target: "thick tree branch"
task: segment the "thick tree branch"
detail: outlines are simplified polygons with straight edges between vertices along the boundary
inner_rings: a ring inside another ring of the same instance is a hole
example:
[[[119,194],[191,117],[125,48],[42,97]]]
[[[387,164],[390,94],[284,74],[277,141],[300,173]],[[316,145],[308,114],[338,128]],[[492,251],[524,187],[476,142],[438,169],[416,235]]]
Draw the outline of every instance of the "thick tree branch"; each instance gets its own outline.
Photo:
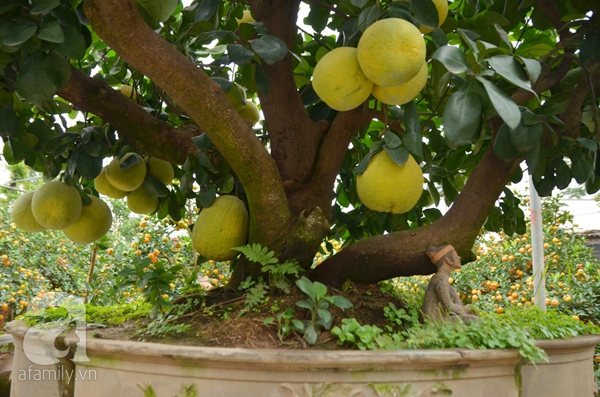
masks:
[[[331,203],[334,198],[334,185],[349,145],[358,130],[367,125],[372,119],[366,102],[364,105],[350,111],[339,113],[327,130],[320,146],[313,173],[307,183],[299,185],[288,185],[288,195],[293,208],[298,207],[295,211],[302,210],[302,206],[316,205],[323,209],[323,213],[328,220],[332,219]]]
[[[323,125],[312,121],[306,111],[294,79],[294,61],[292,55],[288,53],[286,57],[272,65],[262,64],[270,82],[268,94],[259,90],[259,97],[270,139],[271,154],[277,164],[283,180],[293,182],[305,182],[311,174],[318,146],[324,131]],[[296,22],[300,0],[250,0],[250,5],[255,18],[264,24],[270,34],[278,37],[284,41],[292,52],[297,31]]]
[[[70,81],[58,91],[58,95],[70,102],[79,109],[96,115],[110,123],[129,141],[140,149],[151,155],[173,163],[182,164],[185,160],[188,154],[198,150],[190,138],[201,133],[197,127],[191,125],[185,128],[173,128],[166,123],[153,116],[129,98],[110,87],[104,80],[92,78],[72,67]]]
[[[251,241],[266,243],[286,225],[291,217],[280,176],[275,164],[262,144],[242,118],[237,113],[219,86],[196,65],[179,52],[145,23],[137,11],[134,0],[84,0],[84,10],[96,33],[131,66],[148,77],[168,94],[178,106],[190,116],[208,136],[238,176],[245,189],[249,201],[251,216],[250,235]]]
[[[454,246],[459,254],[467,260],[472,260],[472,246],[481,227],[503,189],[509,181],[520,161],[504,162],[495,155],[491,144],[471,175],[468,182],[445,215],[433,224],[417,229],[391,233],[363,240],[341,251],[316,268],[311,277],[316,280],[333,285],[339,285],[349,279],[357,283],[368,284],[396,277],[420,274],[431,274],[436,270],[425,253],[427,247],[450,244]]]

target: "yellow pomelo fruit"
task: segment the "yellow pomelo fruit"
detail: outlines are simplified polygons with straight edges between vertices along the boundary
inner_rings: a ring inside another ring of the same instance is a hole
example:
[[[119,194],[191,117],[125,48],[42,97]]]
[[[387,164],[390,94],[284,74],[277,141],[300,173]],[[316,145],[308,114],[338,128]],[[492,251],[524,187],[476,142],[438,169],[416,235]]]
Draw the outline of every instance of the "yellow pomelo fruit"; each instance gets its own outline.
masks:
[[[122,85],[116,88],[116,90],[120,92],[124,95],[133,100],[133,101],[137,101],[138,97],[138,95],[136,91],[131,86],[127,85]]]
[[[164,160],[154,157],[148,157],[145,159],[146,165],[147,173],[160,181],[167,186],[171,185],[174,178],[174,170],[172,164]]]
[[[38,232],[46,229],[44,226],[40,225],[33,215],[31,207],[31,203],[34,191],[32,191],[24,194],[17,198],[13,204],[12,213],[12,219],[19,228],[27,232]]]
[[[260,113],[258,107],[251,101],[247,101],[246,104],[242,110],[238,112],[243,119],[246,120],[250,120],[252,124],[253,125],[259,122],[260,118]]]
[[[375,85],[372,92],[373,96],[383,103],[390,105],[401,105],[409,102],[417,96],[424,87],[427,81],[428,73],[427,63],[423,61],[423,65],[417,75],[405,83],[397,86],[384,87]]]
[[[357,54],[357,49],[352,47],[338,47],[322,57],[314,69],[312,82],[313,88],[319,97],[331,108],[340,111],[345,111],[353,109],[359,106],[369,97],[373,87],[373,82],[368,79],[361,69],[359,65]]]
[[[228,195],[217,197],[211,206],[203,209],[198,216],[193,228],[192,235],[192,243],[195,250],[201,255],[209,259],[217,261],[224,261],[232,259],[240,253],[231,248],[240,246],[246,243],[248,235],[249,221],[249,215],[243,202],[235,196]]]
[[[249,9],[245,9],[244,11],[243,9],[243,14],[242,18],[238,19],[236,17],[236,20],[238,24],[238,26],[242,24],[243,23],[249,23],[256,22]]]
[[[398,166],[384,150],[373,156],[365,172],[357,177],[357,193],[362,203],[370,209],[377,211],[398,214],[406,213],[415,206],[422,194],[424,180],[422,170],[411,155],[403,166]]]
[[[94,179],[94,186],[98,193],[102,194],[111,198],[120,199],[126,196],[128,192],[118,189],[111,184],[106,177],[107,168],[103,167],[100,174]]]
[[[80,194],[75,188],[59,181],[53,181],[44,184],[35,191],[32,197],[31,208],[33,215],[38,223],[48,229],[55,230],[61,230],[75,223],[81,214],[82,208],[82,203]]]
[[[114,158],[108,165],[106,171],[106,177],[109,183],[118,189],[124,191],[129,192],[134,190],[141,186],[146,175],[146,163],[140,156],[132,152],[128,152],[120,159]],[[121,165],[128,160],[131,161],[130,157],[137,156],[138,162],[126,168],[121,168]]]
[[[246,92],[244,88],[240,85],[234,82],[226,93],[227,98],[233,105],[236,111],[241,111],[245,107],[246,103]]]
[[[91,199],[91,204],[87,205],[83,205],[80,217],[75,223],[63,230],[66,236],[72,241],[78,244],[85,245],[94,242],[106,234],[110,229],[112,222],[112,214],[108,205],[102,200],[95,196],[89,196]]]
[[[397,18],[389,18],[377,21],[367,28],[358,42],[357,53],[359,64],[365,75],[375,84],[381,86],[396,86],[411,80],[419,71],[426,57],[426,48],[424,39],[418,28],[408,21]]]
[[[437,10],[438,14],[438,27],[442,25],[446,19],[449,11],[448,4],[448,0],[432,0]],[[423,33],[430,33],[435,29],[420,25],[419,30]]]
[[[158,207],[159,203],[159,198],[155,196],[151,196],[142,185],[135,190],[131,192],[127,195],[127,205],[130,210],[131,211],[138,214],[150,214],[154,212]]]

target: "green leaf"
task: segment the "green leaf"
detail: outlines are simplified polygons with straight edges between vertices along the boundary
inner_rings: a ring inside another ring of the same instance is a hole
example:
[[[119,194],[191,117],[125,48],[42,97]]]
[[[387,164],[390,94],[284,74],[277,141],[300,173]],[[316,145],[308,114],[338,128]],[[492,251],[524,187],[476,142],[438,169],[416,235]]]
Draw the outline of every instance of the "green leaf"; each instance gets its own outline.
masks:
[[[444,194],[446,204],[448,205],[453,202],[456,197],[458,194],[458,190],[451,180],[447,178],[443,178],[442,181],[442,190]]]
[[[202,134],[194,137],[193,136],[192,141],[199,150],[206,151],[210,149],[214,146],[208,135],[204,134]]]
[[[317,309],[317,313],[319,318],[319,322],[325,329],[329,329],[331,327],[332,321],[332,316],[330,312],[326,309]]]
[[[0,136],[5,138],[13,135],[17,131],[19,124],[19,119],[17,115],[11,107],[7,106],[0,110]]]
[[[404,138],[404,143],[411,153],[415,154],[419,157],[423,157],[421,141],[421,128],[419,116],[419,113],[416,106],[415,101],[411,101],[404,106],[405,110],[404,118],[404,122],[407,133]]]
[[[532,88],[531,83],[522,65],[511,56],[499,55],[490,58],[487,60],[491,67],[500,75],[513,84],[517,86],[533,93],[537,98],[537,93]]]
[[[58,51],[70,58],[79,60],[84,58],[87,47],[87,45],[84,37],[80,29],[75,27],[71,26],[63,26],[62,29],[64,33],[65,37],[64,41],[60,43],[56,43],[52,46]],[[81,29],[87,29],[84,25]]]
[[[316,281],[314,282],[313,282],[316,295],[317,301],[323,298],[327,293],[327,287],[323,284],[317,281]]]
[[[392,160],[399,166],[403,165],[408,161],[409,155],[408,151],[404,148],[403,147],[399,147],[392,149],[389,148],[384,145],[384,149]]]
[[[420,23],[425,26],[431,28],[437,28],[439,25],[439,15],[436,7],[432,0],[410,0],[409,2],[417,17]]]
[[[510,139],[513,145],[518,151],[519,153],[524,154],[537,147],[541,144],[542,130],[541,122],[539,117],[528,109],[526,108],[521,108],[522,112],[522,118],[517,128],[511,129],[504,124],[501,128],[508,128]]]
[[[455,92],[451,95],[446,104],[442,118],[446,136],[451,143],[457,147],[470,143],[479,130],[481,122],[482,104],[479,96],[470,90],[471,83],[464,90]]]
[[[362,9],[369,1],[370,0],[350,0],[351,4],[358,8]]]
[[[315,32],[320,32],[324,30],[327,25],[329,19],[330,11],[324,7],[313,5],[310,8],[309,15],[305,18],[304,22],[312,27]]]
[[[598,145],[595,140],[580,137],[575,140],[582,146],[582,147],[590,151],[595,152],[598,150]]]
[[[535,83],[541,74],[542,70],[542,67],[539,61],[532,59],[524,57],[519,57],[519,58],[524,63],[529,75],[529,79],[532,84],[536,84]]]
[[[55,20],[51,20],[46,24],[39,30],[38,37],[43,40],[54,43],[61,43],[65,41],[65,36],[63,31],[59,23]]]
[[[32,37],[36,32],[38,27],[36,23],[32,21],[28,20],[23,20],[17,22],[11,23],[4,31],[2,39],[2,43],[6,46],[16,46],[20,45],[24,43]]]
[[[33,6],[31,9],[30,13],[34,15],[36,14],[40,14],[51,10],[59,6],[60,4],[60,0],[34,0],[31,2]]]
[[[215,185],[211,185],[209,188],[202,192],[198,195],[198,204],[199,204],[201,208],[210,207],[213,203],[216,197],[217,189]]]
[[[447,70],[453,73],[461,73],[466,72],[471,70],[465,55],[459,48],[453,46],[447,45],[437,49],[432,56],[432,59],[436,60],[440,62],[445,66]]]
[[[336,295],[331,297],[331,303],[337,307],[343,309],[348,309],[353,307],[353,304],[347,299],[341,296]]]
[[[509,127],[504,123],[499,129],[499,130],[493,145],[493,149],[496,155],[501,159],[506,162],[511,161],[518,157],[518,152],[511,141],[510,136]]]
[[[497,87],[490,81],[485,78],[478,76],[477,78],[483,85],[493,106],[499,115],[510,128],[516,128],[521,120],[521,113],[518,107],[512,99],[505,93]]]
[[[309,344],[311,345],[315,344],[317,340],[318,334],[313,324],[308,324],[305,331],[304,336],[305,341]]]
[[[247,64],[253,60],[255,53],[249,50],[238,44],[231,44],[227,46],[227,50],[229,57],[231,61],[238,65],[243,65]]]
[[[24,59],[17,77],[17,88],[25,97],[34,102],[42,101],[51,99],[56,92],[57,87],[48,77],[45,70],[44,56],[40,53],[34,53],[29,57]]]
[[[263,61],[270,65],[274,64],[277,61],[283,59],[287,55],[288,49],[285,43],[280,39],[278,37],[266,34],[251,42],[251,47]]]
[[[593,174],[593,167],[592,163],[582,156],[578,156],[577,158],[572,159],[572,163],[571,168],[573,176],[578,183],[581,184],[585,183]]]
[[[152,196],[159,197],[167,197],[170,193],[170,191],[163,182],[159,180],[151,175],[147,174],[144,181],[144,187],[148,193]]]
[[[589,29],[586,33],[580,47],[580,58],[583,65],[587,66],[591,69],[600,63],[600,33],[595,29]]]
[[[217,11],[219,7],[219,0],[198,0],[197,5],[196,12],[194,18],[194,22],[204,21],[208,21]],[[175,8],[167,15],[166,20],[174,12]]]
[[[84,151],[81,151],[77,157],[77,171],[79,175],[88,180],[92,180],[99,175],[102,169],[102,158],[96,157],[91,156]]]
[[[312,301],[306,300],[300,300],[296,302],[296,306],[306,309],[311,310],[315,309],[314,308],[314,304]]]
[[[256,64],[255,66],[254,75],[256,83],[259,89],[266,95],[268,95],[270,82],[269,78],[264,69],[260,64]]]
[[[163,22],[167,20],[173,13],[179,4],[179,0],[136,0],[137,4],[143,8],[156,22]]]
[[[388,130],[389,131],[386,131],[383,137],[384,137],[385,145],[384,147],[390,149],[395,149],[401,146],[402,142],[402,140],[394,133]]]
[[[372,24],[376,21],[379,15],[379,7],[375,5],[368,7],[362,11],[359,15],[357,23],[358,29],[363,31]]]
[[[297,279],[296,284],[300,290],[306,294],[311,300],[315,301],[317,296],[316,289],[315,291],[315,286],[312,281],[304,276],[298,280]]]
[[[555,165],[556,181],[556,187],[561,190],[567,188],[571,181],[571,171],[565,161],[561,158],[557,160]]]
[[[71,75],[71,67],[69,63],[65,57],[61,54],[55,51],[49,52],[44,61],[44,65],[45,71],[49,81],[53,83],[58,90],[62,87],[67,84],[70,79]]]

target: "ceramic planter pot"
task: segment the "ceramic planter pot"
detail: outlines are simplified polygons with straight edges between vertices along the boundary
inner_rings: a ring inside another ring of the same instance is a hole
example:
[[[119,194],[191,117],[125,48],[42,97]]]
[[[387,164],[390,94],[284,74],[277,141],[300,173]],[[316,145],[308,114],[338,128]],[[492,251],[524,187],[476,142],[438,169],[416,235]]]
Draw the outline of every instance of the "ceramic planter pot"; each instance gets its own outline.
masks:
[[[597,388],[594,376],[593,359],[596,345],[600,343],[600,335],[588,335],[568,339],[540,340],[535,343],[540,347],[545,350],[550,362],[537,363],[536,365],[529,364],[522,367],[523,382],[522,387],[524,397],[535,397],[539,396],[550,397],[579,396],[593,396]]]
[[[501,397],[519,396],[518,386],[520,359],[517,350],[479,350],[457,349],[434,350],[362,351],[273,350],[199,347],[107,340],[87,338],[84,357],[74,351],[80,338],[73,334],[56,335],[49,331],[36,330],[32,333],[23,323],[13,322],[7,327],[15,339],[12,397],[21,397],[42,395],[48,397],[104,397],[108,395],[143,396],[143,390],[151,387],[158,397],[183,396],[186,389],[195,390],[185,396],[287,396],[291,397],[404,396],[422,397],[439,395]],[[56,351],[69,351],[64,357],[57,358],[52,365],[39,365],[48,354],[57,356]]]

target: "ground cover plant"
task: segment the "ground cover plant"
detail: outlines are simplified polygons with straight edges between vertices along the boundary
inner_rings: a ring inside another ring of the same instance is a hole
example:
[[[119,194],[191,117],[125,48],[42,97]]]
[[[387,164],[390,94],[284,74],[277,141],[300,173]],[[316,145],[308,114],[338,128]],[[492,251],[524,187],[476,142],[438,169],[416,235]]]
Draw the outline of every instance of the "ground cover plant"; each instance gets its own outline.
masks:
[[[46,228],[35,236],[60,236],[80,220],[86,224],[109,218],[89,209],[97,197],[111,204],[111,234],[129,230],[128,238],[93,237],[104,262],[96,266],[83,289],[89,302],[106,300],[105,289],[120,291],[119,299],[130,300],[140,295],[152,306],[147,338],[186,332],[190,339],[202,339],[201,328],[175,319],[190,320],[193,314],[213,313],[220,320],[242,321],[254,312],[268,317],[258,325],[275,331],[274,344],[290,340],[302,346],[328,341],[343,318],[355,318],[360,326],[379,326],[377,319],[361,317],[369,306],[358,306],[351,298],[384,298],[372,302],[399,322],[414,318],[398,299],[391,300],[377,283],[404,276],[429,275],[436,269],[425,253],[428,247],[452,244],[465,263],[477,260],[474,246],[483,227],[509,235],[526,233],[525,215],[507,184],[522,180],[524,163],[542,197],[575,181],[592,194],[600,189],[598,150],[599,21],[597,4],[572,0],[460,0],[451,2],[363,0],[190,1],[128,0],[39,1],[11,0],[0,5],[0,134],[4,141],[3,158],[10,164],[24,164],[43,175],[45,183],[12,215],[16,228]],[[484,288],[525,274],[526,267],[509,268],[498,281],[490,275],[461,291],[467,302],[494,304]],[[161,223],[192,230],[192,235],[175,242],[170,234],[157,236]],[[225,345],[244,337],[245,328],[219,323]],[[228,287],[205,292],[199,282],[226,283]],[[75,203],[50,222],[53,208],[63,208],[67,198]],[[61,252],[72,255],[85,248],[67,248],[59,242]],[[593,313],[581,304],[579,317]],[[451,208],[444,214],[438,208],[442,201]],[[515,289],[512,301],[525,298]],[[508,295],[502,295],[503,305],[511,304]]]

